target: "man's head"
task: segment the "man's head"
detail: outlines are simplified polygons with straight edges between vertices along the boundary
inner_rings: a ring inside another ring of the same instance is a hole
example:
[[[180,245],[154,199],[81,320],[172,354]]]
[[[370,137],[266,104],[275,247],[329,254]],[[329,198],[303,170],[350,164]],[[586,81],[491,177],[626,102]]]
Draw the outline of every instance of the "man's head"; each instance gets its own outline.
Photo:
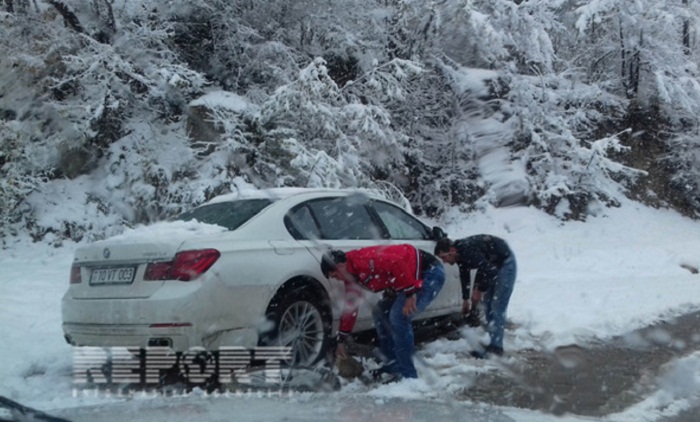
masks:
[[[343,275],[347,272],[346,267],[347,258],[344,252],[339,250],[332,250],[323,254],[321,261],[321,270],[324,276],[328,278],[333,278],[342,280],[344,279]]]
[[[459,258],[458,252],[454,245],[454,243],[451,239],[447,238],[443,238],[438,240],[435,247],[434,254],[444,263],[451,265],[456,263]]]

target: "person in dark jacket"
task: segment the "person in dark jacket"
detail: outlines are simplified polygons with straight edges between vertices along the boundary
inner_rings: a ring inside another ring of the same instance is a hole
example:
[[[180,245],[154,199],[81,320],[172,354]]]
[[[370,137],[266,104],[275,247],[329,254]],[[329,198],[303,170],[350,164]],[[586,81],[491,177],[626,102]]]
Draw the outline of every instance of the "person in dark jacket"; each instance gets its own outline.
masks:
[[[457,264],[459,268],[463,301],[462,313],[468,314],[477,307],[479,303],[483,303],[484,315],[487,324],[486,329],[490,336],[490,343],[482,350],[477,350],[471,353],[474,357],[483,358],[488,354],[503,355],[503,341],[507,309],[514,286],[517,268],[515,257],[507,242],[495,236],[481,234],[454,241],[448,238],[444,238],[438,241],[435,248],[435,255],[445,263],[450,265]]]
[[[344,310],[340,322],[336,354],[340,357],[345,357],[344,342],[353,329],[362,297],[362,289],[385,293],[373,310],[374,324],[379,338],[380,348],[387,363],[382,371],[405,378],[417,378],[417,373],[413,362],[414,338],[412,319],[421,312],[432,302],[444,285],[445,279],[444,267],[436,257],[409,244],[366,247],[345,253],[336,249],[323,255],[321,262],[321,270],[325,277],[343,281],[345,288]]]

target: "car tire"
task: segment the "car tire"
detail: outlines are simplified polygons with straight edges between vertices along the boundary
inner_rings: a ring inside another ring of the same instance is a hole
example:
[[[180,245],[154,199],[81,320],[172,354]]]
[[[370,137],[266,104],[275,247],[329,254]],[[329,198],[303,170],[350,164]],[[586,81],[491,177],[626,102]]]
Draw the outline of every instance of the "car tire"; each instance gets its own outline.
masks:
[[[332,319],[330,309],[311,288],[305,286],[298,288],[290,288],[281,290],[273,299],[268,307],[266,314],[267,319],[270,323],[270,329],[260,334],[260,346],[291,347],[292,352],[291,360],[284,362],[289,365],[300,366],[309,366],[318,362],[325,357],[330,345],[330,335]]]

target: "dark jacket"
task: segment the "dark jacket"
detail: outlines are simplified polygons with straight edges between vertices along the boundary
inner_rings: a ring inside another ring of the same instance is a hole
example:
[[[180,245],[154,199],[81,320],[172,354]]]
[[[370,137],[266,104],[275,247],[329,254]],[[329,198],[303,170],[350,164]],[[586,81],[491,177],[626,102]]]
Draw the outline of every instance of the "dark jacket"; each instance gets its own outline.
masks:
[[[481,234],[472,236],[463,239],[455,240],[454,245],[459,256],[457,263],[459,268],[462,288],[463,299],[468,299],[470,296],[470,270],[476,269],[475,285],[479,291],[486,291],[497,280],[500,269],[506,259],[512,255],[512,251],[504,240],[494,236]]]

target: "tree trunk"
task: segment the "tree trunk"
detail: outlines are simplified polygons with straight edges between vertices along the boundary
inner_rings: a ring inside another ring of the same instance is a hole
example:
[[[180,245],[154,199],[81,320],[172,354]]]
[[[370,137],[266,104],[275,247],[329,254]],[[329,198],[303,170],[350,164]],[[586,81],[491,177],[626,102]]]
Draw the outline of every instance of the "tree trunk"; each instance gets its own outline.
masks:
[[[641,57],[640,51],[643,45],[643,29],[640,29],[639,44],[635,48],[634,54],[632,56],[630,62],[629,83],[629,87],[631,91],[628,95],[628,98],[633,98],[637,96],[639,92],[640,77]]]
[[[691,52],[690,45],[690,24],[689,19],[687,16],[683,21],[682,39],[684,52],[686,56],[689,56]],[[689,0],[683,0],[682,3],[685,7],[687,11]]]
[[[626,52],[625,37],[623,28],[623,24],[621,16],[619,16],[619,27],[620,49],[621,58],[620,71],[621,81],[627,97],[629,98],[629,93],[627,77],[627,57]]]
[[[641,56],[641,49],[643,45],[643,29],[640,29],[640,32],[638,44],[632,48],[626,46],[626,39],[622,19],[620,16],[619,21],[619,32],[621,53],[621,66],[620,68],[622,85],[625,91],[625,95],[629,99],[635,98],[639,92]]]
[[[79,33],[84,33],[84,30],[78,18],[75,14],[66,4],[61,1],[57,0],[46,0],[50,4],[60,13],[64,20],[65,25],[69,27],[75,31]]]
[[[93,5],[95,11],[98,15],[100,20],[100,29],[92,36],[99,42],[105,44],[111,44],[112,39],[116,31],[116,24],[112,7],[110,0],[94,0]]]

